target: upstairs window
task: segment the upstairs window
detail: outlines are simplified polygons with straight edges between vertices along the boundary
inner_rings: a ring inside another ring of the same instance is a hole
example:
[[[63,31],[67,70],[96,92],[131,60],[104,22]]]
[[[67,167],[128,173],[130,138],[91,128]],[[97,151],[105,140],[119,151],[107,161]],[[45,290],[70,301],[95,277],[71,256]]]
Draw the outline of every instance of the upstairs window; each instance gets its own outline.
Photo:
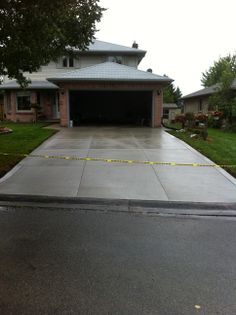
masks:
[[[69,57],[69,67],[74,67],[74,61],[73,57]]]
[[[63,57],[62,62],[62,66],[66,68],[69,67],[71,68],[74,67],[74,58],[72,57]]]
[[[62,63],[63,67],[67,67],[68,66],[67,57],[63,57]]]
[[[123,64],[123,60],[122,56],[110,56],[109,58],[108,56],[108,61],[113,62],[120,64]]]

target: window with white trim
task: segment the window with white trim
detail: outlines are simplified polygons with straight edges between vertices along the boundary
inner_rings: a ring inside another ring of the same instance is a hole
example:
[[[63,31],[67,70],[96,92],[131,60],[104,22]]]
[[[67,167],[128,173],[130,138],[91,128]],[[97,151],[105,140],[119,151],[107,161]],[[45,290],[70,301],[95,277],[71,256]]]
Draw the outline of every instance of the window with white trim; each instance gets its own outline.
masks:
[[[163,111],[163,118],[165,119],[169,119],[169,109],[164,108]]]
[[[69,67],[71,68],[74,67],[74,58],[72,57],[63,57],[62,62],[62,66],[66,68]]]
[[[62,64],[63,67],[67,67],[68,62],[67,61],[67,57],[63,57]]]
[[[22,92],[17,92],[17,111],[31,111],[31,107],[30,92],[24,91]]]
[[[74,61],[73,57],[69,57],[68,60],[69,58],[69,67],[74,67]]]

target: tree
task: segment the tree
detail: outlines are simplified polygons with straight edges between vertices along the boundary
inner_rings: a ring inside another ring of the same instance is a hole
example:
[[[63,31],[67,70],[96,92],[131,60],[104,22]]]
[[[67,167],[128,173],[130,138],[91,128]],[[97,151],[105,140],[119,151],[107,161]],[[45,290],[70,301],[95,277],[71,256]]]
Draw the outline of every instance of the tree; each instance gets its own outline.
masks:
[[[178,86],[176,89],[173,83],[171,83],[166,87],[164,88],[163,93],[163,102],[166,103],[174,103],[178,104],[180,99],[182,95],[181,91],[180,90]]]
[[[218,105],[219,110],[220,110],[224,113],[224,117],[227,119],[230,124],[233,122],[233,117],[236,117],[236,94],[235,90],[230,87],[232,87],[232,83],[236,76],[232,73],[231,69],[225,69],[225,70],[222,75],[220,83],[216,88],[216,93],[213,94],[209,99],[210,106],[211,105]]]
[[[179,87],[177,87],[175,91],[175,94],[176,104],[179,105],[181,104],[181,101],[180,100],[182,96],[182,93]]]
[[[209,70],[204,73],[201,81],[204,86],[208,86],[215,85],[216,92],[209,98],[209,103],[214,106],[217,105],[219,109],[224,112],[224,116],[231,124],[232,122],[233,116],[236,116],[236,93],[234,89],[232,89],[232,85],[233,81],[236,77],[236,55],[230,55],[230,54],[225,57],[219,59],[218,61],[214,62],[214,65],[209,68]]]
[[[232,73],[233,76],[236,77],[236,55],[232,55],[232,57],[230,54],[225,57],[221,57],[219,60],[214,62],[213,66],[212,66],[204,73],[202,73],[202,77],[201,81],[203,86],[207,87],[220,83],[224,79],[225,75],[225,73]]]
[[[96,31],[95,23],[99,21],[102,15],[103,9],[98,4],[99,0],[60,0],[54,1],[42,0],[38,1],[32,0],[1,0],[0,5],[0,75],[7,75],[11,78],[15,78],[22,84],[27,83],[22,72],[33,72],[38,70],[40,66],[48,63],[52,60],[56,60],[59,56],[66,55],[75,55],[77,50],[85,50],[93,39]]]

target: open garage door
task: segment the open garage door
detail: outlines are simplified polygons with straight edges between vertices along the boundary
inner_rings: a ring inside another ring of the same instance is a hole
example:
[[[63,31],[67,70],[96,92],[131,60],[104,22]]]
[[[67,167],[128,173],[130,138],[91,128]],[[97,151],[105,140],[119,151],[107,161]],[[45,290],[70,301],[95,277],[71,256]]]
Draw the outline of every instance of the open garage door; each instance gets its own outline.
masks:
[[[70,91],[70,120],[73,120],[74,125],[99,124],[126,125],[147,126],[151,126],[152,120],[152,91]]]

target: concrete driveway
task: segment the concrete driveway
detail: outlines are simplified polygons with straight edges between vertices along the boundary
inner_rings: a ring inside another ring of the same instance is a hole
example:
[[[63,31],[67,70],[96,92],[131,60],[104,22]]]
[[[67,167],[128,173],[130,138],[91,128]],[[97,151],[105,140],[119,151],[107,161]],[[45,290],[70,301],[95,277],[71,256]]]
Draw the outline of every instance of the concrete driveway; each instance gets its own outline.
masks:
[[[236,180],[223,170],[211,167],[177,166],[148,165],[134,164],[110,163],[98,161],[86,161],[55,159],[48,159],[36,157],[28,157],[23,160],[6,176],[0,181],[0,193],[55,196],[130,199],[211,202],[236,202]],[[181,141],[170,135],[161,129],[109,127],[82,127],[70,129],[63,129],[35,150],[34,154],[61,156],[95,157],[113,159],[161,161],[166,162],[197,163],[212,163],[210,161]]]

